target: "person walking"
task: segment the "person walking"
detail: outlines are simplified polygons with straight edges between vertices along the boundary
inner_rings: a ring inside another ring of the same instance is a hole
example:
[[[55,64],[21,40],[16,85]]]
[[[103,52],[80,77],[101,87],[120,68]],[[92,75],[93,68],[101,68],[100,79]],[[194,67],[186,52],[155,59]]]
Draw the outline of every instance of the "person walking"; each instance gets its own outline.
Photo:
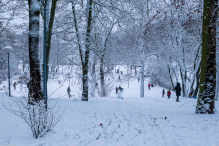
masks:
[[[71,94],[70,96],[71,89],[70,91],[70,87],[69,88],[68,86],[67,91],[70,99]]]
[[[148,87],[149,91],[150,90],[150,86],[151,86],[149,82]]]
[[[118,91],[117,85],[116,87],[115,91],[116,89],[116,95]]]
[[[29,80],[27,84],[28,92],[28,98],[29,96],[29,91],[30,83]]]
[[[169,90],[168,90],[167,95],[170,100],[171,91]]]
[[[181,90],[180,83],[177,83],[177,86],[175,87],[176,95],[177,97],[176,102],[179,102],[179,96],[181,96]]]
[[[122,94],[122,88],[120,87],[119,86],[118,90],[117,94],[118,92],[118,97],[117,95],[118,99],[123,99]]]
[[[15,81],[13,85],[14,89],[15,91],[16,89],[16,83]]]
[[[163,88],[162,92],[162,96],[163,98],[165,94],[165,90]]]

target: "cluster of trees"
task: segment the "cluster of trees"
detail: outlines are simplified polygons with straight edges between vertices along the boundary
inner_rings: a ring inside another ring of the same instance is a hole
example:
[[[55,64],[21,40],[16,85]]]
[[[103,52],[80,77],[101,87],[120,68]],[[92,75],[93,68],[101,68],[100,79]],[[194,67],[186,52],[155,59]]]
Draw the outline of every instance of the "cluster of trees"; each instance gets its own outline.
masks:
[[[50,64],[54,67],[63,64],[70,64],[81,70],[80,77],[82,81],[82,100],[88,101],[89,91],[91,97],[95,95],[96,82],[100,82],[100,96],[107,96],[107,76],[110,75],[116,65],[122,65],[127,66],[130,70],[134,66],[140,67],[139,77],[141,78],[141,83],[140,96],[144,98],[144,77],[150,77],[150,82],[159,84],[164,87],[174,90],[175,83],[180,82],[182,86],[182,96],[187,97],[190,95],[199,96],[197,107],[197,113],[213,113],[214,102],[216,86],[216,72],[211,70],[216,69],[216,34],[217,0],[212,1],[208,0],[203,1],[195,0],[109,0],[48,0],[47,7],[47,32],[46,37],[47,59],[47,65]],[[16,35],[20,40],[17,47],[24,50],[19,53],[20,59],[30,63],[30,73],[31,83],[30,91],[36,98],[40,99],[42,89],[41,88],[40,56],[42,48],[43,8],[45,0],[12,1],[1,1],[0,5],[7,7],[8,19],[0,18],[0,35],[2,35],[12,19],[19,13],[19,18],[23,20],[30,20],[27,24],[22,24],[12,29],[20,30]],[[5,13],[1,7],[0,14]],[[28,47],[29,55],[25,51]],[[29,41],[27,41],[27,33],[29,36]],[[207,104],[210,107],[203,106]],[[13,42],[9,44],[17,44]],[[29,56],[29,59],[25,56]]]

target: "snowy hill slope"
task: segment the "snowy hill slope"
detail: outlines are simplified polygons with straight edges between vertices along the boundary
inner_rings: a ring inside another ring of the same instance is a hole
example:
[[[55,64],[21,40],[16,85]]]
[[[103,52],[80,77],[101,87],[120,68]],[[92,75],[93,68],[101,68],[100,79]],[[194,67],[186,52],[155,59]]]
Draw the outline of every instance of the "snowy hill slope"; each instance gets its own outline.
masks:
[[[64,111],[63,117],[54,130],[50,132],[46,135],[38,139],[34,139],[31,132],[26,124],[18,117],[10,113],[0,104],[0,145],[31,146],[212,146],[219,145],[219,141],[218,137],[219,133],[219,118],[218,113],[211,115],[198,115],[194,113],[195,111],[196,99],[184,98],[180,98],[180,102],[175,102],[176,98],[175,94],[173,91],[170,99],[161,96],[162,88],[157,86],[148,90],[146,85],[145,88],[145,98],[139,98],[139,83],[137,80],[130,83],[129,89],[126,84],[123,85],[124,91],[122,95],[125,99],[118,99],[113,91],[109,97],[90,98],[88,102],[76,101],[72,98],[63,98],[59,99],[59,103],[61,103],[60,113]],[[1,102],[6,103],[11,102],[10,98],[6,96],[4,92],[0,92],[0,96]],[[52,99],[50,99],[49,104],[53,104],[59,96],[59,94],[54,94]],[[60,88],[60,93],[65,93],[67,83]],[[218,107],[218,101],[216,101],[216,107]],[[11,95],[15,94],[14,90]]]

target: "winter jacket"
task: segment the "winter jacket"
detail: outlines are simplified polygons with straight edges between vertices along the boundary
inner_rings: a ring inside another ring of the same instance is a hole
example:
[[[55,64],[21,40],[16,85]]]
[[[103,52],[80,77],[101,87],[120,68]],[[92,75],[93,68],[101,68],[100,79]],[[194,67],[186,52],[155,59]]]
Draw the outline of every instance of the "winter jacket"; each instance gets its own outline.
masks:
[[[119,89],[117,93],[119,94],[117,95],[119,99],[120,98],[122,97],[121,93],[122,95],[122,91]]]
[[[71,91],[69,87],[67,89],[68,94],[69,93],[71,92]]]
[[[148,84],[148,88],[149,87],[152,85]]]
[[[170,96],[171,94],[170,89],[167,93],[167,96]]]
[[[177,84],[176,88],[175,86],[176,96],[181,96],[181,90],[180,83],[177,83]]]
[[[29,81],[27,84],[27,88],[29,89],[30,83]]]
[[[162,92],[163,96],[165,94],[165,90],[163,88]]]

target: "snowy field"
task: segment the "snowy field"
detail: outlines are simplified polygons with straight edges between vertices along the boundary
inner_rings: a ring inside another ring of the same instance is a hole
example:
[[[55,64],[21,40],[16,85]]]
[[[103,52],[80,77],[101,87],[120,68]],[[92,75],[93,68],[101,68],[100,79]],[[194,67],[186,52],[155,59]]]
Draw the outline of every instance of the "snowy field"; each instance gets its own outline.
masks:
[[[59,103],[61,104],[60,113],[64,112],[62,119],[54,129],[46,135],[37,139],[34,139],[29,128],[23,120],[12,114],[3,107],[3,103],[6,104],[13,102],[8,98],[4,92],[0,92],[0,98],[2,103],[0,105],[0,146],[219,146],[219,118],[218,113],[211,115],[199,115],[195,114],[196,99],[184,98],[180,98],[180,102],[175,102],[176,100],[175,92],[173,91],[170,99],[161,96],[162,88],[157,86],[148,90],[146,85],[145,88],[145,98],[139,98],[140,83],[136,79],[134,82],[130,82],[130,87],[124,86],[124,91],[122,95],[125,99],[118,99],[113,91],[109,97],[90,98],[88,102],[83,102],[79,100],[75,100],[75,98],[79,98],[77,93],[71,93],[76,96],[73,98],[67,98],[66,91],[69,82],[65,82],[60,88],[60,84],[54,83],[48,85],[49,95],[58,88],[57,92],[50,96],[49,104],[53,104],[59,97]],[[21,94],[18,84],[17,90],[12,89],[12,95],[19,97],[19,96],[28,94],[25,89]],[[76,91],[76,87],[72,87],[72,91]],[[216,101],[216,110],[218,107],[218,101]]]

